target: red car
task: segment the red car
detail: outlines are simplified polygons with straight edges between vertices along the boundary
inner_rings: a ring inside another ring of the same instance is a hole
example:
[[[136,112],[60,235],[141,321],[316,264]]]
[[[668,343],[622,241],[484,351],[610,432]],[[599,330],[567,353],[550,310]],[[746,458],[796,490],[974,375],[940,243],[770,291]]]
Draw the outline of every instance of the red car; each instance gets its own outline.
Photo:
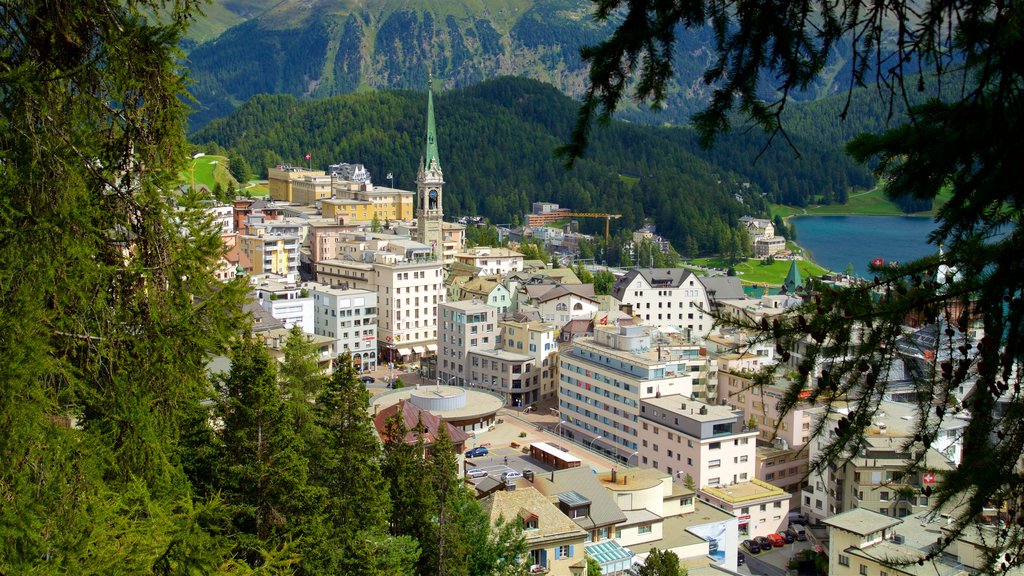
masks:
[[[776,533],[772,533],[767,535],[768,540],[770,541],[773,547],[782,547],[785,545],[785,541],[784,537]]]

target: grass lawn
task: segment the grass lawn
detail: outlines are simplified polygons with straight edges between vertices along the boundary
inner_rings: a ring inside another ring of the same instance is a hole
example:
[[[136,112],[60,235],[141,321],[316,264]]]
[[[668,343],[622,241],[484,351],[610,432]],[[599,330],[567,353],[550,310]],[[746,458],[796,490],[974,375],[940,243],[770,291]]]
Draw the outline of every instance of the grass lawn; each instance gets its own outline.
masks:
[[[849,195],[847,205],[812,205],[805,208],[771,204],[771,216],[779,215],[785,218],[795,215],[883,215],[901,216],[905,215],[894,203],[885,196],[884,189],[880,186],[871,190],[853,193]],[[926,212],[915,213],[914,215],[931,215],[951,196],[951,192],[948,188],[941,191],[936,197],[933,210]]]
[[[254,197],[269,196],[269,190],[266,181],[251,181],[246,185],[239,188],[238,193],[241,194],[247,194]]]
[[[189,167],[181,175],[181,181],[187,185],[193,183],[193,177],[196,186],[205,186],[212,191],[216,183],[220,183],[225,190],[233,179],[227,169],[227,159],[222,156],[208,155],[190,160]]]
[[[759,259],[749,259],[734,266],[741,281],[746,284],[757,284],[780,285],[784,282],[791,264],[789,260],[778,260],[772,264],[764,266]],[[801,260],[796,262],[803,279],[813,276],[820,276],[826,274],[827,270],[808,260]],[[687,263],[705,267],[728,269],[725,258],[703,258],[691,260]]]

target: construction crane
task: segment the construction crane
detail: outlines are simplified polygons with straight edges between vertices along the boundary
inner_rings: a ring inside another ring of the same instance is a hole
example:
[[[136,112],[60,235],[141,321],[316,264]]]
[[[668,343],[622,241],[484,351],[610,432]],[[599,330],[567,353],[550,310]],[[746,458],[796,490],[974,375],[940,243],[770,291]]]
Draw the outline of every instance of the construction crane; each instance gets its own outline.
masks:
[[[571,217],[594,218],[606,218],[606,224],[605,231],[606,233],[606,242],[610,241],[610,220],[621,218],[622,214],[596,213],[570,213],[565,216]]]

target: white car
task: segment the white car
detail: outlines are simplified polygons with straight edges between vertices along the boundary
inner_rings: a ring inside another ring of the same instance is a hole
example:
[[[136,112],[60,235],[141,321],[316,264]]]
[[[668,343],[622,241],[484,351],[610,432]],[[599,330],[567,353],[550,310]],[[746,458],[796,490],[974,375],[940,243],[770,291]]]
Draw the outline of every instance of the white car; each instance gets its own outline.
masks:
[[[515,479],[523,477],[521,473],[514,470],[510,470],[502,473],[501,476],[502,480],[508,483]]]

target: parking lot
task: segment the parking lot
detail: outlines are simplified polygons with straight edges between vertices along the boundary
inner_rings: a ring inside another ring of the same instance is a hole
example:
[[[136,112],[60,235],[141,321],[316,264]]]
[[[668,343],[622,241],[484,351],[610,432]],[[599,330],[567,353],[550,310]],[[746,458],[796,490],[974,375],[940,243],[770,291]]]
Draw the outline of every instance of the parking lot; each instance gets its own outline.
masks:
[[[789,560],[801,551],[814,547],[810,541],[795,541],[780,548],[773,547],[769,550],[762,551],[758,554],[754,555],[741,546],[740,550],[746,555],[746,565],[739,567],[739,573],[757,576],[785,576],[789,574]]]

